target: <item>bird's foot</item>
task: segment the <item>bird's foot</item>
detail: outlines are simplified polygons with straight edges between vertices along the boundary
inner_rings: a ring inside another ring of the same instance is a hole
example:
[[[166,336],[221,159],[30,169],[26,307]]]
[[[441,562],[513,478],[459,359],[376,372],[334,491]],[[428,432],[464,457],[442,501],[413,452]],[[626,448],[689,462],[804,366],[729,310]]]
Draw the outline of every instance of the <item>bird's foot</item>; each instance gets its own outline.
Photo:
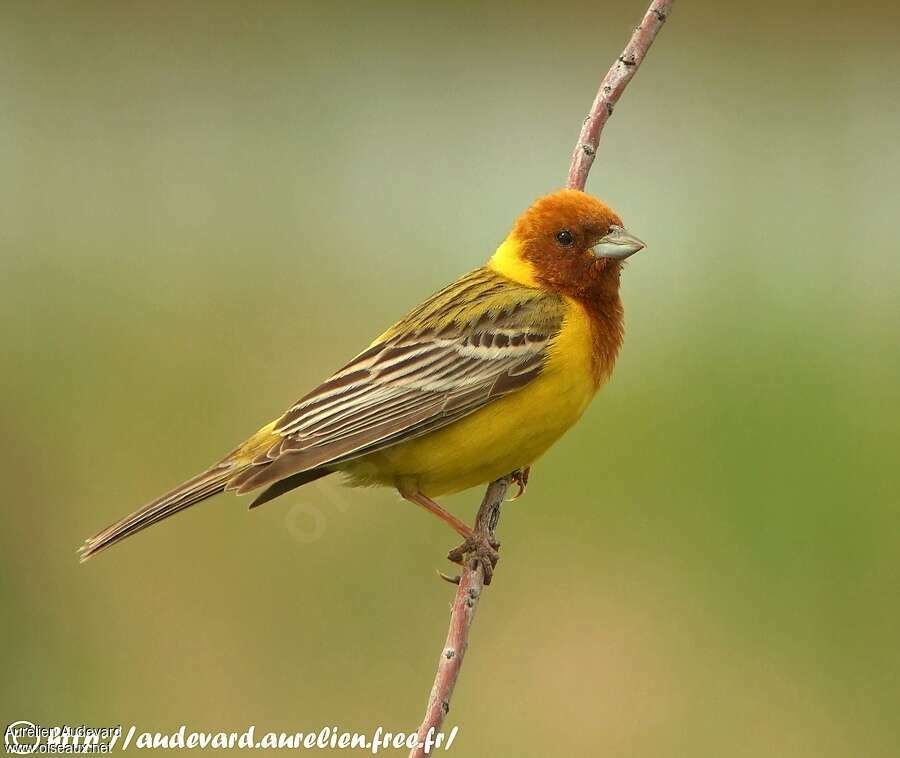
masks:
[[[507,499],[507,502],[511,502],[519,499],[525,492],[529,479],[530,471],[530,467],[526,467],[517,470],[510,475],[513,483],[517,485],[518,489],[517,493],[511,497]]]
[[[484,533],[474,530],[471,535],[460,545],[449,552],[447,557],[451,561],[460,565],[466,565],[473,570],[481,565],[484,585],[490,585],[494,571],[499,560],[499,553],[500,543]]]

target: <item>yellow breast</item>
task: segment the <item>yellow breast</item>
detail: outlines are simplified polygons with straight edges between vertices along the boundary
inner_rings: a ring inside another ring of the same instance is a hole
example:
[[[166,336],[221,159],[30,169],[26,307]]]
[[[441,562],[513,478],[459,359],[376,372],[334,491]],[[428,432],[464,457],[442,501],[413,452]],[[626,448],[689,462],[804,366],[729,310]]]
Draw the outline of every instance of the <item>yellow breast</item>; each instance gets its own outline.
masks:
[[[567,312],[560,332],[549,349],[547,362],[541,374],[531,383],[452,424],[423,436],[339,466],[351,476],[351,483],[413,486],[432,497],[464,490],[490,481],[532,463],[578,420],[597,390],[592,360],[592,335],[590,319],[582,306],[574,300],[567,300]]]

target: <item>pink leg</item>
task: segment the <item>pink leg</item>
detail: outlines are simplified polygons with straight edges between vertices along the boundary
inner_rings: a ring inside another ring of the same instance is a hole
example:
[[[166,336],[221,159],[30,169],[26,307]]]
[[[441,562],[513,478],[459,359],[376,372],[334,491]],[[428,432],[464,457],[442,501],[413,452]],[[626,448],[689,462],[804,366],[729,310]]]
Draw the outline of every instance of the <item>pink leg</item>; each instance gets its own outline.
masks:
[[[474,533],[473,529],[466,524],[461,520],[443,508],[432,499],[420,492],[413,491],[413,492],[397,489],[403,498],[422,507],[436,516],[451,527],[460,535],[466,539],[471,539]]]

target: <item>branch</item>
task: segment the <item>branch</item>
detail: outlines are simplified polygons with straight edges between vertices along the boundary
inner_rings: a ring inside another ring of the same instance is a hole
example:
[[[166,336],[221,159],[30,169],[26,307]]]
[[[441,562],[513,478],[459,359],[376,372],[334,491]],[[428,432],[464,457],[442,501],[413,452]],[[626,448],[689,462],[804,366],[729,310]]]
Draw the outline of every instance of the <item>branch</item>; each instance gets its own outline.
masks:
[[[422,758],[427,755],[425,742],[430,733],[432,737],[438,733],[450,706],[450,701],[468,645],[468,635],[484,585],[484,577],[481,564],[476,562],[474,566],[467,562],[459,579],[457,591],[451,608],[450,623],[445,644],[440,657],[436,674],[423,721],[418,731],[419,746],[411,750],[408,758]],[[485,534],[492,539],[500,516],[500,509],[510,485],[514,479],[512,474],[492,482],[487,488],[476,518],[475,531]]]
[[[654,0],[623,51],[603,79],[589,114],[585,120],[572,157],[567,184],[569,188],[583,190],[594,159],[602,130],[620,96],[640,65],[670,11],[674,0]],[[425,744],[429,736],[436,735],[444,721],[468,645],[468,636],[485,582],[481,563],[466,561],[451,609],[450,623],[423,721],[418,731],[420,746],[411,750],[408,758],[423,758],[432,752]],[[475,531],[493,538],[499,519],[501,505],[515,476],[511,474],[491,482],[486,491],[476,519]]]
[[[609,70],[601,84],[588,116],[585,120],[572,156],[567,183],[568,188],[584,190],[588,174],[594,161],[601,133],[618,100],[640,65],[671,10],[674,0],[659,0],[651,3],[639,26],[635,29],[626,47]]]

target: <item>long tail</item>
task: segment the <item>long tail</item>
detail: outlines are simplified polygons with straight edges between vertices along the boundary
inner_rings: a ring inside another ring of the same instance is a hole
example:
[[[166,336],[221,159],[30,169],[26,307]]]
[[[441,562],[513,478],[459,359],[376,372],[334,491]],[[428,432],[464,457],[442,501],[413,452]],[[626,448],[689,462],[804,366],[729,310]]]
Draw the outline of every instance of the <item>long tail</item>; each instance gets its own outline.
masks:
[[[235,489],[240,480],[240,475],[270,465],[273,461],[267,457],[267,452],[281,437],[273,432],[276,421],[262,427],[259,431],[213,466],[108,527],[89,539],[79,548],[80,558],[82,562],[115,543],[190,506],[207,499],[228,489]],[[331,473],[330,469],[320,467],[294,473],[273,483],[256,498],[251,507],[257,506],[295,488]]]
[[[229,480],[246,467],[226,459],[213,466],[127,516],[116,522],[86,541],[79,551],[82,563],[98,552],[131,535],[188,507],[224,491]]]

